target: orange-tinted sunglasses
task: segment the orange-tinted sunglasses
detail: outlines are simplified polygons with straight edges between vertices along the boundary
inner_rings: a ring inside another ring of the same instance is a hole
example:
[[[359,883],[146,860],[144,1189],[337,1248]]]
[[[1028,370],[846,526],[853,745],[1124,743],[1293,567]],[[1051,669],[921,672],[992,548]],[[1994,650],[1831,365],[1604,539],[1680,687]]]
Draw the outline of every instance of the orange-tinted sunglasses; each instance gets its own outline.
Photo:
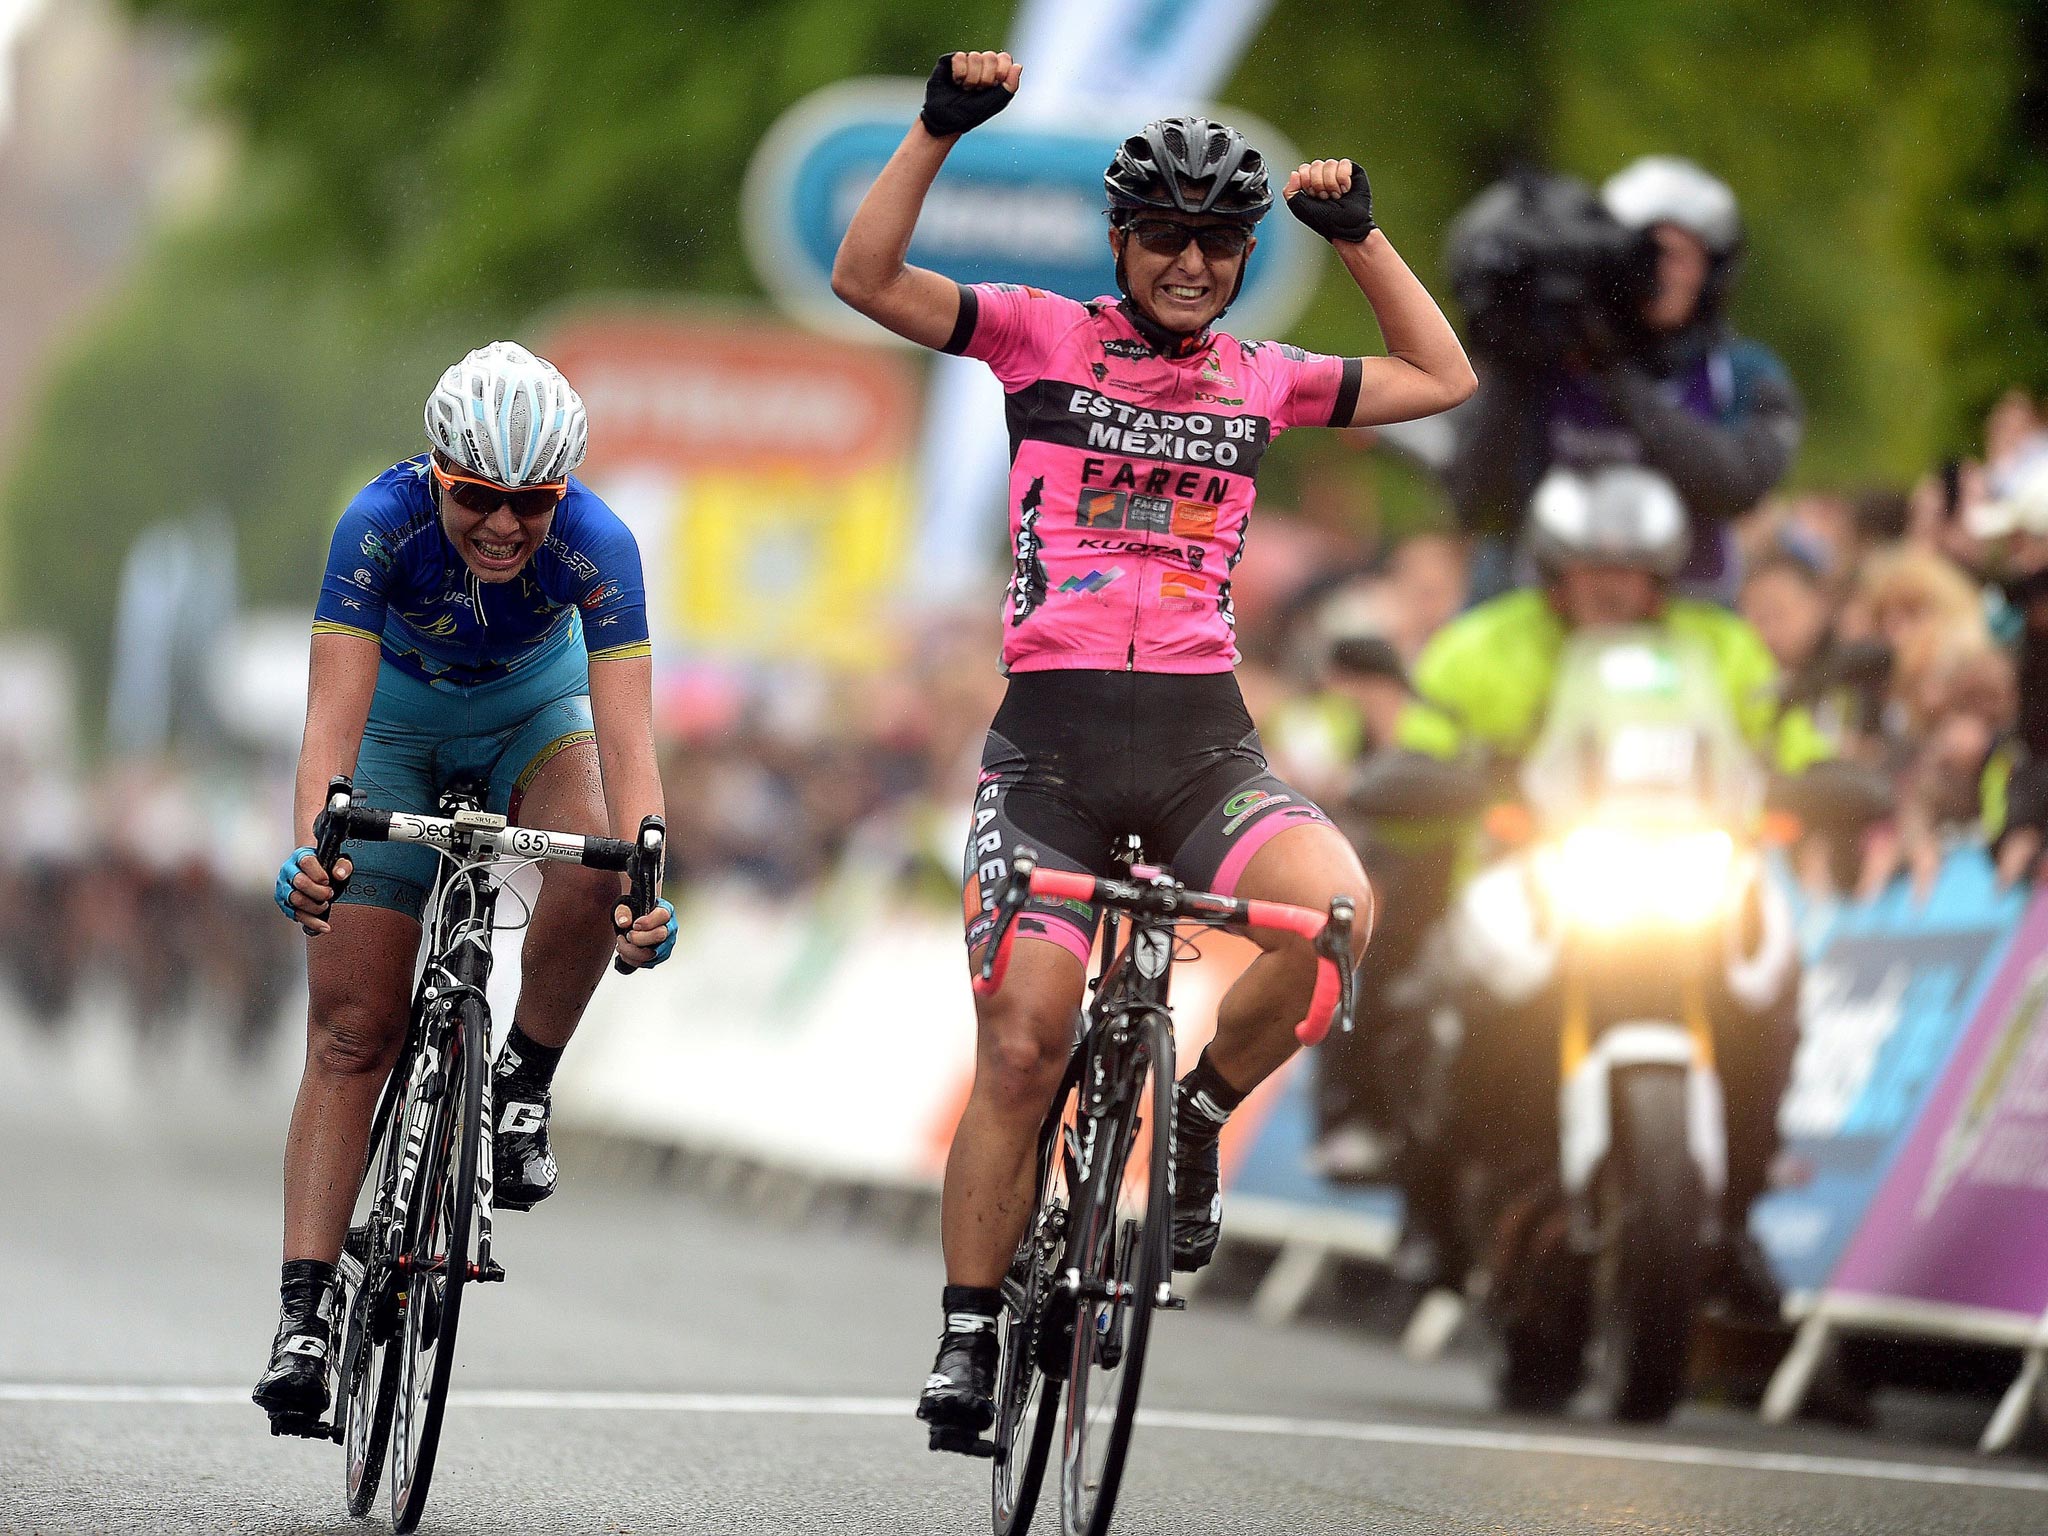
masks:
[[[516,517],[536,518],[553,510],[567,494],[567,481],[541,483],[517,488],[506,487],[482,478],[458,474],[446,470],[436,461],[430,460],[430,466],[436,479],[456,504],[467,511],[488,515],[502,505],[509,505]]]

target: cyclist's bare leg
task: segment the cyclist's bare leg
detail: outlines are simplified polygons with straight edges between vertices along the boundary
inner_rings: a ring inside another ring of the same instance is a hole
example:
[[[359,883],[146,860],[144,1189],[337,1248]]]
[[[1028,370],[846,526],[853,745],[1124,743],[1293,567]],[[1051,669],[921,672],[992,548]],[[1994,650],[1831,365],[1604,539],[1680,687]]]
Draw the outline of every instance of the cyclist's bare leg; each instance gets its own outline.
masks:
[[[1023,936],[1014,944],[1004,985],[993,997],[977,997],[977,1053],[974,1083],[952,1142],[945,1174],[942,1204],[942,1240],[948,1283],[958,1286],[996,1287],[1007,1271],[1030,1215],[1033,1199],[1032,1157],[1038,1132],[1066,1066],[1085,985],[1085,963],[1059,944]]]
[[[613,911],[622,889],[618,874],[552,863],[543,866],[542,883],[521,953],[522,976],[515,1023],[530,1039],[549,1047],[561,1047],[569,1041],[614,949]],[[610,835],[596,745],[581,741],[562,749],[538,771],[521,798],[518,823],[584,835]]]
[[[1239,1093],[1248,1092],[1287,1060],[1299,1046],[1293,1030],[1306,1013],[1315,983],[1315,958],[1308,943],[1293,935],[1262,931],[1252,935],[1263,950],[1229,990],[1218,1007],[1216,1035],[1204,1054],[1215,1071]],[[1282,830],[1252,856],[1232,893],[1239,898],[1279,901],[1324,911],[1335,894],[1350,895],[1356,906],[1353,946],[1354,960],[1362,957],[1372,929],[1373,893],[1354,849],[1336,829],[1322,824],[1301,824]]]
[[[309,1004],[307,1058],[286,1141],[284,1258],[337,1261],[362,1178],[371,1123],[379,1093],[403,1040],[421,928],[416,919],[378,907],[343,903],[332,909],[331,931],[308,942]]]

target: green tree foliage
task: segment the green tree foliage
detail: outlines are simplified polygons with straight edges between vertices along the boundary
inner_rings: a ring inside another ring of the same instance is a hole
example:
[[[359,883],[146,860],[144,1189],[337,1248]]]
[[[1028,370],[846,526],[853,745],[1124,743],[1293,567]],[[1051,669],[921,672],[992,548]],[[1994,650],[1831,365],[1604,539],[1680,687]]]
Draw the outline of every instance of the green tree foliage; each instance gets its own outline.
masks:
[[[758,137],[784,107],[827,81],[868,73],[917,75],[942,47],[1006,35],[1010,0],[967,0],[943,9],[883,0],[321,0],[128,0],[135,12],[192,25],[214,41],[209,100],[247,144],[231,195],[200,224],[168,233],[129,290],[57,371],[0,503],[17,617],[62,627],[97,654],[116,565],[139,526],[201,504],[224,506],[241,532],[246,582],[261,597],[310,597],[329,521],[352,482],[416,442],[418,402],[448,357],[574,295],[610,289],[753,293],[738,234],[738,181]],[[1225,96],[1275,123],[1310,155],[1354,155],[1371,170],[1383,221],[1410,260],[1434,282],[1449,217],[1487,181],[1515,164],[1547,164],[1597,179],[1644,151],[1686,152],[1728,177],[1743,200],[1753,235],[1736,320],[1785,355],[1812,408],[1803,478],[1837,483],[1901,477],[1970,441],[1980,408],[2008,380],[2047,385],[2048,23],[2032,0],[1809,0],[1381,0],[1361,16],[1316,0],[1280,0]],[[1296,337],[1327,351],[1374,345],[1371,315],[1332,261]],[[1340,443],[1305,438],[1291,453],[1356,466]],[[1396,476],[1398,499],[1419,506],[1428,492]]]
[[[2048,12],[2035,0],[2001,0],[1986,8],[1993,22],[1990,40],[1957,87],[1952,115],[1922,126],[1947,144],[1954,157],[1948,174],[1923,180],[1913,220],[1931,249],[1939,278],[1937,310],[1942,426],[1949,441],[1969,441],[1987,403],[2014,384],[2038,395],[2048,392]]]
[[[130,0],[133,10],[198,26],[215,47],[208,101],[242,133],[247,149],[228,202],[200,225],[170,232],[136,281],[55,371],[0,501],[14,616],[67,634],[95,673],[107,650],[108,600],[133,535],[155,519],[210,505],[226,509],[237,527],[245,585],[257,597],[311,600],[332,519],[353,486],[419,442],[419,408],[439,369],[468,347],[513,331],[537,310],[584,291],[672,289],[736,295],[755,291],[740,248],[737,187],[754,143],[786,105],[837,77],[923,70],[954,37],[1002,36],[1008,0],[963,0],[945,13],[878,0],[557,3],[553,0],[327,0],[305,8],[258,0]]]

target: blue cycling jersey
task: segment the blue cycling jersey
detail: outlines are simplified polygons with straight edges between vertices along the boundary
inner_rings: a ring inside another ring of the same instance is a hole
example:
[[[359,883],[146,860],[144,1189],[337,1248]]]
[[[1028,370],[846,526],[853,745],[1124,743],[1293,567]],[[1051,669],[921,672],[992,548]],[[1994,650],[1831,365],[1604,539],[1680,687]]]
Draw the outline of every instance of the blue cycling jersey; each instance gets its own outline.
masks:
[[[335,531],[315,616],[314,633],[347,633],[379,641],[383,659],[412,676],[443,687],[472,687],[525,671],[573,644],[579,633],[593,661],[650,655],[643,576],[637,542],[621,520],[589,489],[573,478],[541,548],[512,581],[482,583],[470,571],[442,529],[426,455],[393,465],[352,498]]]

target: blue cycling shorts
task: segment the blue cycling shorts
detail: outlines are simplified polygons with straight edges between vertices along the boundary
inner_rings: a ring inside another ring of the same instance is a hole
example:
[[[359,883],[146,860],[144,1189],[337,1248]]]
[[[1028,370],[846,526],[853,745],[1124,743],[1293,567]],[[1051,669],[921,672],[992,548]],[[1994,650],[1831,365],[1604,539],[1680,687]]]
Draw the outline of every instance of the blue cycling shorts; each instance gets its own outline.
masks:
[[[439,793],[453,781],[467,779],[488,785],[486,808],[516,820],[522,795],[540,769],[565,748],[594,740],[586,652],[575,644],[508,677],[469,687],[430,684],[382,661],[354,776],[358,801],[380,808],[434,815]],[[440,855],[423,845],[351,842],[347,851],[355,867],[339,903],[380,907],[420,919]]]

